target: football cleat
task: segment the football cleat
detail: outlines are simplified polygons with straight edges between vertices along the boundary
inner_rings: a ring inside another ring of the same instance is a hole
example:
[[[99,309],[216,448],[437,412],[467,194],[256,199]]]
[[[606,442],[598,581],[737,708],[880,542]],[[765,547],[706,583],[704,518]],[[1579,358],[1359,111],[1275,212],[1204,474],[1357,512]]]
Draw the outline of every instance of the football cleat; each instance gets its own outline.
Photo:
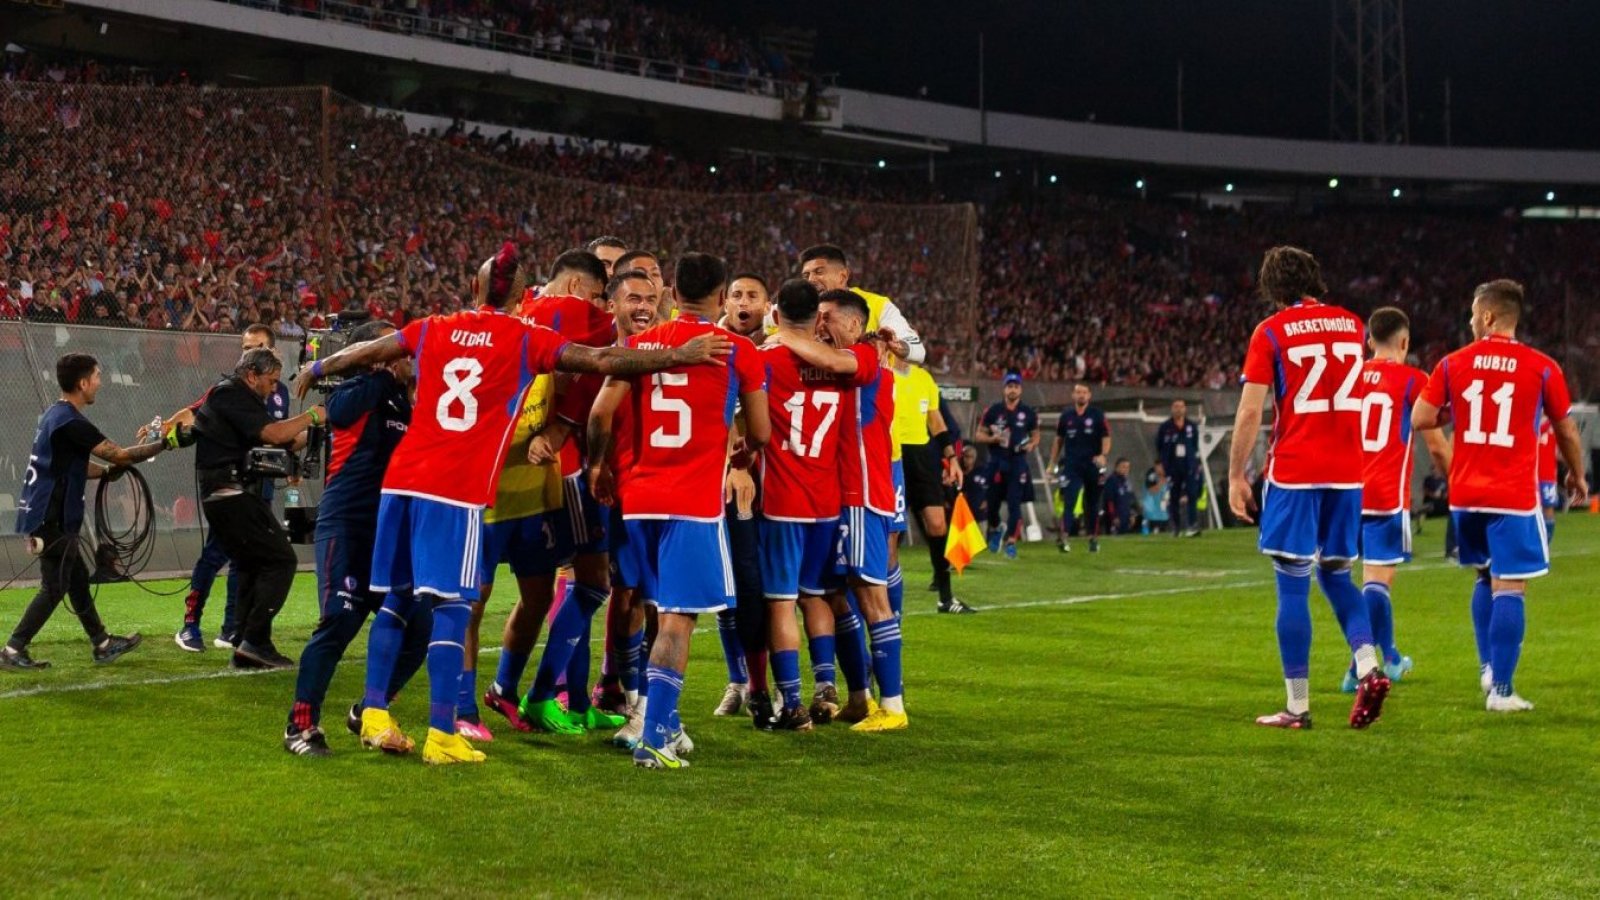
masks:
[[[1099,553],[1099,543],[1097,538],[1090,538],[1088,545],[1088,551],[1092,554]]]
[[[1070,543],[1064,539],[1059,541],[1058,542],[1058,551],[1063,554],[1071,553],[1071,548]]]
[[[1261,716],[1255,719],[1256,724],[1262,726],[1293,730],[1308,730],[1312,728],[1312,721],[1309,711],[1298,714],[1291,713],[1285,710],[1271,715]]]
[[[1486,695],[1491,694],[1493,690],[1493,676],[1492,667],[1486,664],[1481,666],[1480,671],[1480,687],[1482,692]]]
[[[292,725],[282,738],[285,751],[298,756],[326,757],[331,755],[331,751],[326,742],[325,736],[320,728],[314,727],[304,731],[293,730]]]
[[[756,691],[750,693],[747,705],[747,710],[752,720],[753,725],[757,730],[770,731],[774,728],[775,713],[772,699],[768,693]]]
[[[830,682],[823,682],[817,686],[809,710],[810,716],[816,725],[826,725],[831,723],[840,709],[839,699],[836,686]]]
[[[218,649],[226,649],[231,650],[237,647],[240,641],[239,634],[232,632],[222,632],[213,640],[213,646]]]
[[[347,730],[353,735],[359,737],[361,733],[363,709],[360,702],[351,705],[348,710],[345,722]]]
[[[1522,712],[1534,710],[1534,705],[1514,693],[1510,694],[1501,694],[1497,692],[1491,692],[1486,699],[1486,710],[1492,712]]]
[[[613,714],[591,706],[583,712],[579,713],[568,711],[568,719],[574,725],[589,731],[616,729],[625,725],[627,720],[626,716]]]
[[[422,756],[423,762],[430,765],[446,765],[462,763],[480,763],[486,761],[486,754],[473,748],[461,734],[447,734],[437,729],[430,728],[424,746]]]
[[[570,721],[564,708],[554,699],[530,703],[531,696],[524,699],[518,710],[519,717],[531,726],[533,730],[545,733],[567,735],[584,735],[584,729]]]
[[[878,711],[879,706],[869,694],[861,698],[851,698],[833,717],[838,721],[853,724],[862,722]]]
[[[414,741],[403,732],[398,724],[387,710],[367,708],[362,710],[361,721],[360,741],[363,747],[380,751],[393,755],[401,755],[411,752],[415,746]],[[434,730],[430,729],[430,740]]]
[[[523,733],[530,732],[533,728],[522,716],[519,710],[519,704],[514,700],[504,695],[496,684],[492,683],[483,696],[482,701],[483,706],[505,717],[514,730]]]
[[[681,728],[670,738],[666,745],[675,753],[681,756],[691,754],[695,749],[695,744],[688,735],[686,729]]]
[[[633,760],[635,766],[648,769],[673,770],[688,768],[691,764],[686,760],[679,758],[670,745],[659,749],[650,747],[640,742],[634,749]]]
[[[870,733],[903,730],[909,728],[909,719],[907,714],[903,712],[896,713],[876,706],[871,713],[863,719],[852,726],[851,731]]]
[[[627,749],[634,749],[642,740],[644,720],[644,699],[642,695],[629,709],[626,724],[612,737],[611,742],[615,746]]]
[[[474,722],[463,719],[457,719],[455,726],[458,734],[467,739],[486,743],[493,741],[493,733],[481,722]]]
[[[1380,669],[1375,669],[1360,680],[1354,704],[1350,716],[1350,724],[1352,728],[1363,729],[1369,726],[1380,717],[1384,701],[1393,683]]]
[[[622,690],[619,683],[613,682],[609,684],[601,683],[595,685],[590,697],[591,706],[604,712],[626,717],[628,705],[625,693]]]
[[[26,649],[14,650],[8,646],[0,647],[0,669],[17,671],[40,670],[50,668],[51,664],[47,661],[32,659]]]
[[[957,598],[952,598],[949,604],[940,604],[937,611],[942,614],[974,614],[979,611]]]
[[[97,664],[109,664],[122,656],[138,647],[142,641],[142,636],[136,632],[127,636],[108,635],[105,640],[93,648],[93,661]]]
[[[1391,663],[1386,662],[1383,666],[1384,674],[1393,682],[1398,682],[1413,669],[1414,665],[1412,658],[1408,656],[1402,656],[1398,661]]]
[[[813,719],[804,707],[785,707],[778,715],[774,722],[774,730],[804,732],[814,731]]]
[[[270,642],[259,647],[247,641],[242,641],[234,651],[234,659],[236,667],[245,668],[249,667],[278,670],[295,668],[295,661],[281,654]],[[246,665],[237,665],[242,658]]]
[[[1350,694],[1356,694],[1358,687],[1358,682],[1353,671],[1347,669],[1343,676],[1340,687],[1341,693]]]
[[[1017,546],[1015,541],[1008,541],[1005,545],[1004,550],[1004,554],[1008,560],[1016,560],[1018,556]]]
[[[989,532],[988,537],[988,546],[989,552],[996,554],[1000,553],[1003,534],[998,528]]]
[[[724,717],[738,714],[748,700],[748,685],[730,681],[725,690],[722,698],[712,715]]]
[[[174,635],[174,641],[179,648],[188,652],[200,653],[206,651],[205,643],[197,625],[186,625]]]

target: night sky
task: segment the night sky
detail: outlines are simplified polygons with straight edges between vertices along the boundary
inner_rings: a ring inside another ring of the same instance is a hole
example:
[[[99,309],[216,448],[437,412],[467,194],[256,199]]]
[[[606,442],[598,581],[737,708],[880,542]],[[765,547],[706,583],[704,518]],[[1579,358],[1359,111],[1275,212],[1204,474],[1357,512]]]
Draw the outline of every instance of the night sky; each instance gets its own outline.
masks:
[[[977,34],[986,34],[987,102],[991,109],[1107,123],[1170,128],[1176,124],[1178,62],[1184,65],[1184,127],[1189,130],[1324,139],[1329,132],[1330,0],[921,0],[809,0],[801,3],[758,0],[730,3],[663,0],[662,5],[692,9],[707,18],[750,27],[763,20],[814,27],[819,31],[817,67],[838,73],[845,86],[912,96],[925,86],[930,99],[966,105],[977,104]],[[1452,134],[1454,145],[1600,149],[1600,3],[1587,0],[1405,0],[1412,143],[1443,144],[1444,79],[1452,81]]]

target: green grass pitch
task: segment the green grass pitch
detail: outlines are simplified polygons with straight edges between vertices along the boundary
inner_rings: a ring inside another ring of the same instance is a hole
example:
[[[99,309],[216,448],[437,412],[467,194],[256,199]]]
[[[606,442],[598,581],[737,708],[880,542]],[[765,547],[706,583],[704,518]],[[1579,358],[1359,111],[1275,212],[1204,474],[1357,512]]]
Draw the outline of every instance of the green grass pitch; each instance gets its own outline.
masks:
[[[1496,716],[1482,710],[1468,609],[1469,577],[1440,559],[1438,525],[1419,538],[1420,561],[1401,573],[1394,595],[1401,647],[1417,663],[1371,731],[1346,728],[1349,700],[1336,691],[1345,652],[1325,602],[1314,592],[1313,732],[1287,733],[1253,727],[1251,718],[1282,706],[1271,575],[1249,532],[1106,540],[1100,555],[1033,544],[1015,564],[987,556],[958,582],[958,594],[985,610],[975,617],[933,616],[925,552],[907,552],[906,666],[910,732],[859,736],[836,724],[809,735],[755,733],[746,720],[710,717],[725,678],[714,632],[697,636],[682,710],[698,747],[685,773],[642,772],[601,740],[499,734],[486,765],[443,770],[360,751],[337,712],[359,693],[366,637],[357,638],[330,695],[331,760],[292,758],[279,745],[294,674],[227,675],[223,653],[183,654],[170,641],[182,604],[123,584],[99,591],[103,615],[114,630],[142,630],[146,646],[111,667],[95,668],[75,622],[62,610],[35,643],[35,655],[56,663],[50,672],[0,676],[0,729],[5,765],[0,801],[0,883],[10,896],[751,895],[1464,895],[1593,896],[1600,892],[1600,570],[1600,517],[1562,516],[1552,575],[1533,584],[1519,691],[1539,706],[1532,714]],[[280,621],[280,646],[296,656],[314,620],[312,577],[302,574]],[[425,731],[426,689],[418,682],[396,706],[397,717],[420,739]],[[0,629],[10,630],[31,591],[0,593]],[[494,645],[506,602],[493,602],[485,637]]]

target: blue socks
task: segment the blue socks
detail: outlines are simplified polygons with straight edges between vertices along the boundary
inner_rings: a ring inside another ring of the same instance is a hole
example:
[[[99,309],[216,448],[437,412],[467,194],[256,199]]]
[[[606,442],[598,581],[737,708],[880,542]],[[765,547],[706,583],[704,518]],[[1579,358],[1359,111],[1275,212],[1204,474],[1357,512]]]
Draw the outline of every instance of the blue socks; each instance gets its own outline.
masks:
[[[902,643],[900,623],[896,617],[869,626],[872,651],[872,667],[880,692],[884,698],[898,697],[903,693],[902,678]]]
[[[859,615],[853,610],[843,616],[837,616],[835,622],[839,666],[843,671],[847,689],[852,692],[870,690],[869,665],[865,635]]]
[[[1490,632],[1493,609],[1493,597],[1490,578],[1487,571],[1481,571],[1473,589],[1471,608],[1475,638],[1479,657],[1480,667],[1490,665],[1491,661],[1491,649]]]
[[[464,719],[475,722],[480,718],[476,698],[477,673],[475,668],[470,670],[464,670],[461,675],[456,706],[458,718]]]
[[[650,665],[647,670],[647,704],[643,729],[643,741],[649,746],[660,750],[680,727],[677,709],[679,697],[683,686],[683,674],[663,666]]]
[[[1492,594],[1492,614],[1488,630],[1494,692],[1503,697],[1513,693],[1513,677],[1518,661],[1525,631],[1525,607],[1523,594],[1519,592],[1501,591]]]
[[[904,588],[902,568],[897,564],[888,572],[887,587],[889,605],[896,621],[901,620],[902,615]]]
[[[1349,569],[1331,570],[1318,567],[1317,574],[1319,584],[1343,625],[1345,636],[1352,650],[1374,644],[1373,631],[1367,605],[1360,590],[1355,587]]]
[[[1380,582],[1372,581],[1364,585],[1363,592],[1369,616],[1374,641],[1382,652],[1385,662],[1392,664],[1399,663],[1400,657],[1395,641],[1393,616],[1390,587]]]
[[[774,679],[784,708],[797,708],[801,706],[801,678],[799,666],[799,650],[782,650],[771,653],[771,665]]]
[[[387,709],[389,704],[389,691],[410,616],[421,613],[415,612],[416,600],[414,595],[389,593],[374,620],[369,633],[365,687],[362,704],[364,708]]]
[[[811,660],[814,680],[818,685],[825,683],[835,683],[837,678],[835,665],[836,653],[836,640],[834,635],[808,637],[809,656]]]
[[[622,659],[622,666],[619,676],[620,685],[625,692],[638,693],[641,689],[641,673],[644,660],[643,651],[645,639],[645,631],[642,627],[628,636]]]
[[[748,684],[748,676],[745,664],[743,647],[739,636],[737,618],[734,609],[725,609],[717,613],[717,618],[723,653],[728,673],[728,682],[739,684]]]
[[[430,727],[448,734],[455,734],[455,714],[465,650],[464,642],[471,615],[470,602],[463,600],[449,600],[436,605],[433,610],[434,625],[426,662],[430,684]]]
[[[1285,679],[1304,679],[1308,677],[1312,627],[1309,605],[1312,563],[1274,560],[1274,568],[1276,573],[1278,604],[1276,627]]]
[[[494,684],[505,697],[515,698],[520,695],[520,682],[526,667],[531,657],[531,653],[513,651],[503,648],[500,652],[496,675]]]
[[[555,697],[557,681],[567,670],[578,644],[582,642],[592,616],[605,602],[607,594],[594,586],[569,583],[566,595],[554,618],[550,623],[544,652],[541,658],[529,696],[530,701],[539,702]],[[569,685],[569,699],[576,689]]]
[[[590,708],[589,683],[592,659],[590,646],[592,618],[586,620],[582,637],[574,648],[566,670],[566,679],[569,711],[576,714],[584,714]]]
[[[1552,543],[1556,524],[1555,520],[1553,519],[1545,519],[1544,524],[1546,532],[1546,536],[1547,544]]]

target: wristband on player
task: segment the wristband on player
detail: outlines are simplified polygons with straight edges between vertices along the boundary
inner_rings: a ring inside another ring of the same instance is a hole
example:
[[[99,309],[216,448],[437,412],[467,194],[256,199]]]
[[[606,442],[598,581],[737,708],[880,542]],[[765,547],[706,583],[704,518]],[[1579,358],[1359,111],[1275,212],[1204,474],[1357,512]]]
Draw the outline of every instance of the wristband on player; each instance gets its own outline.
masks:
[[[321,423],[320,418],[315,407],[307,410],[307,414],[310,416],[312,427],[318,427]]]
[[[320,379],[323,375],[323,371],[322,360],[315,360],[311,366],[311,374],[316,378]]]
[[[953,451],[953,442],[950,433],[947,429],[933,436],[935,441],[941,449],[941,454],[947,457],[954,454],[945,451]]]

